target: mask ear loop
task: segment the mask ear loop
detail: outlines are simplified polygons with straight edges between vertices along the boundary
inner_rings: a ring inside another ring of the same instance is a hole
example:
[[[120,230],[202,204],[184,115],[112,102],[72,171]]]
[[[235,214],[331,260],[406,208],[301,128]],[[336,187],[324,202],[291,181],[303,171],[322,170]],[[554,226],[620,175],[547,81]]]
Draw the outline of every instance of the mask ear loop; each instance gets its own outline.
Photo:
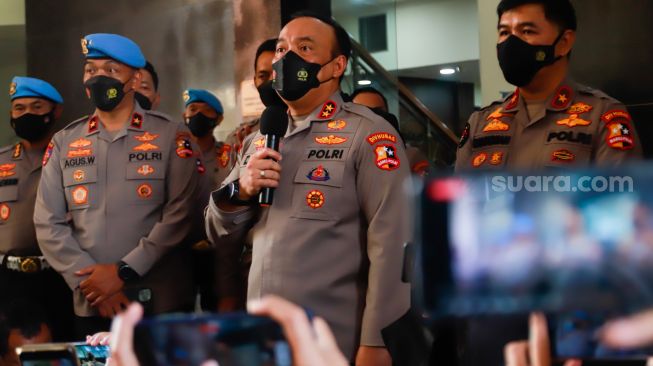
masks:
[[[320,70],[325,66],[327,65],[336,59],[340,56],[340,54],[336,56],[332,58],[332,59],[321,65]],[[328,82],[335,79],[333,76],[323,81],[319,81],[318,79],[320,85],[324,83]]]
[[[559,35],[551,46],[553,49],[554,54],[555,52],[555,48],[566,32],[566,30],[563,30]],[[552,64],[558,61],[564,57],[563,55],[559,55],[561,56],[557,56],[552,60],[551,64]]]

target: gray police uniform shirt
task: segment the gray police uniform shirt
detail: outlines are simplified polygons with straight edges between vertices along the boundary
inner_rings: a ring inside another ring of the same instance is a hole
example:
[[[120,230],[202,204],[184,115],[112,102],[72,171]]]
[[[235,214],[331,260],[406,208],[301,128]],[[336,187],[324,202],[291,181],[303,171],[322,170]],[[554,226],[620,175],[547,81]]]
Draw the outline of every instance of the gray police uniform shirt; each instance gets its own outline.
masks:
[[[341,350],[352,360],[359,345],[384,346],[381,330],[405,314],[410,305],[410,286],[402,282],[403,244],[411,239],[411,206],[403,187],[410,175],[403,143],[391,125],[366,107],[344,102],[337,92],[323,106],[319,107],[281,141],[282,169],[280,184],[274,194],[274,203],[267,209],[255,205],[233,213],[219,209],[212,197],[206,215],[208,236],[220,247],[242,247],[242,240],[253,225],[253,256],[248,285],[248,298],[258,298],[266,294],[275,294],[313,310],[328,321],[334,332]],[[257,132],[247,139],[236,166],[225,183],[237,180],[252,154],[265,147],[265,138]]]
[[[17,256],[40,256],[40,251],[37,243],[33,219],[35,200],[41,172],[41,161],[44,151],[27,151],[20,142],[0,149],[0,238],[0,255],[10,254]]]
[[[189,233],[192,223],[189,219],[196,197],[198,171],[189,132],[181,123],[170,121],[166,115],[151,111],[145,111],[136,105],[131,121],[113,137],[104,128],[97,115],[73,122],[54,136],[44,156],[44,166],[38,192],[34,218],[39,245],[48,262],[61,274],[74,292],[75,311],[78,316],[97,316],[97,311],[86,301],[78,285],[85,278],[76,276],[74,272],[94,264],[110,264],[123,260],[142,276],[140,280],[126,286],[151,289],[154,313],[176,310],[191,300],[193,292],[190,275],[179,246]]]
[[[567,78],[557,89],[550,99],[544,102],[537,115],[530,116],[528,106],[517,90],[502,101],[494,103],[471,116],[461,139],[457,153],[456,171],[480,169],[526,169],[561,168],[594,164],[606,166],[613,166],[642,157],[641,146],[630,115],[623,104],[598,90],[578,84]]]

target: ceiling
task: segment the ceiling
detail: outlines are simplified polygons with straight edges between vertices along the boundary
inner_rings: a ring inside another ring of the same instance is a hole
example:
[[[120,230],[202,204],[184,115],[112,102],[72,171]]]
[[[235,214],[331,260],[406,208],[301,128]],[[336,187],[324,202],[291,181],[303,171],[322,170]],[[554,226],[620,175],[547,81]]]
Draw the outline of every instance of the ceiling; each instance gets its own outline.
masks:
[[[442,2],[447,1],[453,1],[451,0],[331,0],[331,6],[333,12],[345,11],[349,11],[355,9],[374,7],[385,6],[394,4],[399,5],[399,4],[414,3]]]

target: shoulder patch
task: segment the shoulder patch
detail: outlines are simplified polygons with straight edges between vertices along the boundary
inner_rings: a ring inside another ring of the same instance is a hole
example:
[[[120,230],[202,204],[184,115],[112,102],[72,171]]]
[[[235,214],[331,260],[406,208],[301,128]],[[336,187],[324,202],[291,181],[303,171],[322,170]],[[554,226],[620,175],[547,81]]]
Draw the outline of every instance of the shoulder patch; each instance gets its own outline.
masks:
[[[71,129],[83,122],[87,122],[90,116],[88,115],[86,115],[70,123],[62,129],[65,130]]]
[[[149,110],[147,110],[143,112],[147,115],[152,116],[168,121],[168,122],[172,122],[172,118],[167,114],[162,112]]]

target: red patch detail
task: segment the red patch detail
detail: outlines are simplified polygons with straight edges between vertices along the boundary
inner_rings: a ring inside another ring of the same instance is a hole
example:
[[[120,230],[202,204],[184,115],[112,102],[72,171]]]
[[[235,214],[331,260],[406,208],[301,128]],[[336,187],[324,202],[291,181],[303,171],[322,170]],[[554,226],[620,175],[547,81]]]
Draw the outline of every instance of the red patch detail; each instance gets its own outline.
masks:
[[[323,206],[325,202],[325,197],[323,193],[321,191],[317,190],[313,190],[308,193],[306,197],[306,201],[308,206],[314,209],[317,209]]]
[[[188,138],[182,137],[178,137],[176,141],[177,148],[176,149],[176,154],[181,158],[189,158],[193,156],[192,144],[191,143]]]
[[[92,133],[98,130],[98,127],[97,116],[93,116],[90,120],[89,118],[88,127],[88,133]]]
[[[10,207],[5,203],[1,203],[3,204],[0,204],[0,218],[5,221],[6,221],[9,219],[11,211]]]
[[[516,108],[518,104],[519,100],[519,89],[516,89],[508,105],[505,106],[505,110],[510,110]]]
[[[204,165],[202,161],[198,158],[196,161],[197,170],[199,174],[204,174],[206,170]]]
[[[228,166],[230,159],[230,153],[232,149],[231,145],[225,144],[220,148],[218,155],[218,159],[217,159],[220,165],[220,167],[225,168]]]
[[[139,113],[134,113],[132,117],[131,126],[135,128],[141,129],[142,128],[143,118]]]
[[[628,122],[632,121],[631,115],[626,111],[624,110],[612,110],[605,113],[601,116],[601,120],[602,120],[606,123],[610,122],[616,118],[621,118],[627,120]]]
[[[569,163],[573,162],[575,160],[575,156],[571,151],[564,149],[560,149],[562,150],[557,150],[552,153],[551,161],[552,160],[553,161]]]
[[[367,140],[370,145],[374,145],[375,144],[382,141],[388,141],[392,143],[396,143],[397,139],[395,135],[385,132],[379,132],[369,135],[367,138]]]
[[[145,199],[150,197],[152,194],[152,189],[151,185],[145,183],[140,185],[137,188],[137,192],[138,196]]]
[[[572,89],[567,86],[561,86],[556,93],[556,95],[551,102],[551,106],[556,109],[563,109],[568,108],[572,101],[573,93]]]
[[[338,104],[333,101],[329,100],[330,101],[325,102],[321,110],[318,114],[317,117],[320,119],[328,119],[332,117],[335,113],[337,109],[337,105]]]
[[[400,165],[400,161],[396,154],[396,149],[394,145],[386,144],[380,145],[375,147],[376,159],[376,166],[380,169],[389,171],[397,169]]]
[[[45,166],[48,162],[52,154],[54,147],[54,142],[52,141],[50,141],[47,147],[42,160],[42,166]]]
[[[606,141],[609,146],[614,149],[623,150],[630,150],[634,148],[634,142],[632,130],[630,123],[627,120],[624,119],[620,120],[614,120],[611,122],[607,123],[606,128],[608,129],[608,133],[606,137]]]

